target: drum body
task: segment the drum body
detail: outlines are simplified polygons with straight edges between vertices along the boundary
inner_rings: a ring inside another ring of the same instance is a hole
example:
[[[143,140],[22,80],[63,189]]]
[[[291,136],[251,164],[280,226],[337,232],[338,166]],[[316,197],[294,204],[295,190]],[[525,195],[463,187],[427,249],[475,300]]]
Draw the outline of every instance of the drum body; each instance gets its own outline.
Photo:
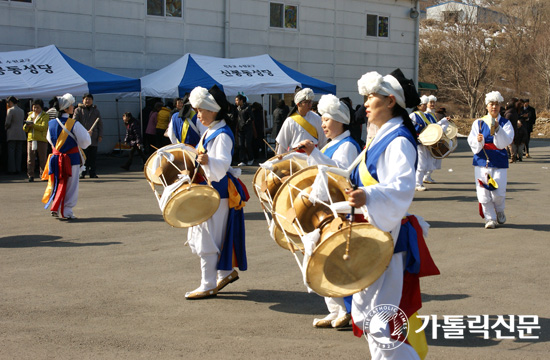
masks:
[[[273,215],[272,208],[274,199],[278,190],[288,178],[297,172],[307,167],[307,155],[294,152],[273,157],[261,165],[256,172],[253,179],[253,186],[255,194],[259,199],[267,221],[271,231],[271,236],[280,247],[292,251],[303,250],[303,245],[299,236],[292,234],[288,234],[275,224],[272,225],[273,219]]]
[[[313,251],[302,268],[308,286],[322,296],[337,297],[347,296],[361,291],[376,281],[389,265],[393,251],[394,244],[391,235],[367,223],[349,223],[345,214],[336,213],[331,205],[348,201],[346,189],[353,188],[348,178],[336,172],[340,169],[324,166],[324,174],[318,177],[318,167],[313,166],[302,170],[289,178],[281,187],[275,197],[273,206],[276,223],[289,234],[301,236],[304,241],[314,230],[319,230],[319,239]]]
[[[437,159],[442,159],[450,155],[456,148],[458,143],[456,136],[458,132],[457,128],[450,122],[445,132],[444,132],[442,127],[438,124],[429,124],[418,136],[419,141],[428,148],[432,156]],[[452,136],[454,134],[455,138],[450,138],[446,135],[448,134]]]
[[[199,185],[207,178],[202,168],[195,168],[197,154],[196,149],[184,144],[172,144],[159,149],[149,157],[144,168],[144,174],[156,196],[165,221],[173,227],[190,227],[202,223],[213,215],[219,207],[220,199],[219,193],[210,185]],[[163,186],[162,196],[157,191],[155,186]]]

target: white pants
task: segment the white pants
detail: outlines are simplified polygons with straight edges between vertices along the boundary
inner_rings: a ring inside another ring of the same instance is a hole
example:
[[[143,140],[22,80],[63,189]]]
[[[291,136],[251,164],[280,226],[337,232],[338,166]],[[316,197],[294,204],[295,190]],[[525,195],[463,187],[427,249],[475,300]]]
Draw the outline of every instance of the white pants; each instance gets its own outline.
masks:
[[[193,253],[198,255],[201,259],[201,285],[198,290],[203,291],[215,288],[217,283],[217,279],[222,279],[233,271],[217,271],[218,257],[221,251],[226,232],[228,215],[229,215],[228,199],[221,199],[219,207],[212,217],[208,219],[204,222],[189,229],[188,234],[189,245]]]
[[[364,331],[364,324],[368,312],[378,305],[388,304],[398,306],[401,300],[403,280],[405,253],[401,252],[393,255],[388,267],[378,280],[366,289],[353,295],[352,308],[352,317],[355,325]],[[401,344],[397,348],[389,350],[383,350],[379,348],[370,335],[367,335],[371,356],[373,360],[391,359],[400,360],[419,360],[419,356],[411,346],[405,343]],[[390,338],[389,327],[383,331],[383,337]]]
[[[61,204],[59,208],[58,213],[64,217],[69,217],[74,216],[73,209],[76,206],[78,198],[79,181],[79,177],[80,165],[71,165],[72,176],[68,178],[67,182],[67,186],[63,208],[63,213],[61,213]]]
[[[426,146],[418,144],[418,162],[416,174],[416,186],[422,186],[424,176],[431,172],[433,169],[434,159],[431,154],[429,150]]]
[[[488,167],[490,168],[475,166],[475,172],[476,190],[478,201],[482,206],[482,208],[486,221],[497,221],[497,212],[503,212],[505,208],[505,201],[507,182],[507,169]],[[487,172],[497,182],[498,186],[497,190],[490,191],[486,189],[478,183],[478,179],[484,178]]]

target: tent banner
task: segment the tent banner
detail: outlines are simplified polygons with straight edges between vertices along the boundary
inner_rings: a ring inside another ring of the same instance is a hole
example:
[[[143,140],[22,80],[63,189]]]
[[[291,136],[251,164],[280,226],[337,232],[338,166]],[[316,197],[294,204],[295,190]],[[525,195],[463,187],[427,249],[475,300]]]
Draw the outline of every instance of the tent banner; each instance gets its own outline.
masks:
[[[0,96],[7,96],[12,95],[23,98],[31,98],[48,97],[56,95],[63,95],[58,89],[62,86],[64,93],[81,94],[88,91],[87,85],[83,78],[78,75],[65,61],[55,46],[52,45],[47,47],[28,50],[7,52],[0,53]]]
[[[70,93],[76,96],[80,96],[88,92],[93,94],[108,93],[120,94],[125,93],[136,93],[140,91],[140,80],[112,74],[80,63],[64,54],[54,45],[34,49],[6,52],[0,52],[0,96],[5,97],[11,95],[22,98],[46,98],[63,95],[65,93]]]

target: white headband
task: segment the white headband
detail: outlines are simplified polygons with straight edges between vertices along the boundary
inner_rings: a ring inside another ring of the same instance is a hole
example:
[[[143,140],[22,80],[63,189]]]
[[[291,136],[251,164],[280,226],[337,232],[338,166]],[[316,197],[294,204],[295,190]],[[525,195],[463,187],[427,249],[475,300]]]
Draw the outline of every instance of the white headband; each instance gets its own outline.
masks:
[[[69,93],[67,93],[62,96],[58,97],[57,97],[59,108],[59,110],[64,110],[68,108],[73,104],[75,103],[75,99],[73,95]]]
[[[431,96],[428,96],[428,100],[429,102],[434,101],[432,102],[437,102],[437,98],[433,95],[429,95]]]
[[[344,103],[339,100],[335,95],[329,94],[327,95],[323,95],[320,99],[317,107],[319,112],[322,116],[330,118],[338,122],[345,124],[350,124],[350,114],[348,106]]]
[[[491,102],[495,102],[502,103],[504,100],[500,92],[497,91],[493,91],[485,95],[485,104],[487,105]]]
[[[314,98],[314,92],[309,88],[305,88],[296,93],[294,98],[294,102],[296,105],[301,102],[305,100],[313,100]]]
[[[215,100],[213,96],[209,93],[207,89],[199,86],[194,88],[191,92],[189,96],[189,100],[193,108],[198,109],[200,108],[203,109],[215,112],[220,112],[221,108]]]
[[[395,98],[398,105],[405,109],[406,107],[404,93],[403,89],[396,78],[391,75],[382,76],[378,72],[374,71],[365,74],[357,81],[359,94],[366,96],[370,94],[375,93],[386,96],[393,95]]]
[[[425,95],[422,95],[420,98],[420,104],[427,104],[429,101],[429,97]]]

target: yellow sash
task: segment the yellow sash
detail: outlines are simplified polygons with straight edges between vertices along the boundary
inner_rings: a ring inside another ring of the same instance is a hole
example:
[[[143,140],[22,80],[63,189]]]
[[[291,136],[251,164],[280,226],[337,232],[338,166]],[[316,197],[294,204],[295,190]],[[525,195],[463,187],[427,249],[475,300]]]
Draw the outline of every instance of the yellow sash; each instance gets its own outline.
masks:
[[[482,120],[486,123],[489,128],[491,128],[492,124],[492,120],[493,118],[488,114],[484,116],[480,119]],[[497,119],[494,120],[497,121]]]
[[[185,119],[182,126],[181,137],[181,142],[179,143],[184,143],[186,137],[190,126],[189,123],[193,117],[196,113],[192,110],[191,111],[188,118]]]
[[[366,155],[370,145],[372,141],[372,139],[371,139],[365,148],[360,156],[362,156],[362,159],[359,165],[359,175],[361,179],[361,181],[365,187],[373,185],[378,184],[378,180],[377,182],[371,175],[368,170],[366,163]]]
[[[427,117],[424,112],[420,111],[415,111],[414,113],[420,116],[425,123],[427,125],[432,123]]]
[[[49,166],[50,160],[53,154],[49,154],[46,163],[45,168],[41,176],[41,180],[48,180],[48,184],[41,201],[44,203],[48,202],[54,186],[54,175],[49,175]],[[65,130],[63,130],[56,141],[55,148],[59,151],[65,143],[69,135]],[[65,124],[66,129],[71,131],[76,121],[72,118],[68,118]],[[83,157],[83,161],[86,158],[79,147],[79,151]]]
[[[304,118],[298,113],[296,113],[289,117],[291,118],[303,128],[312,136],[317,140],[318,140],[318,135],[317,131],[313,125],[311,124]]]

